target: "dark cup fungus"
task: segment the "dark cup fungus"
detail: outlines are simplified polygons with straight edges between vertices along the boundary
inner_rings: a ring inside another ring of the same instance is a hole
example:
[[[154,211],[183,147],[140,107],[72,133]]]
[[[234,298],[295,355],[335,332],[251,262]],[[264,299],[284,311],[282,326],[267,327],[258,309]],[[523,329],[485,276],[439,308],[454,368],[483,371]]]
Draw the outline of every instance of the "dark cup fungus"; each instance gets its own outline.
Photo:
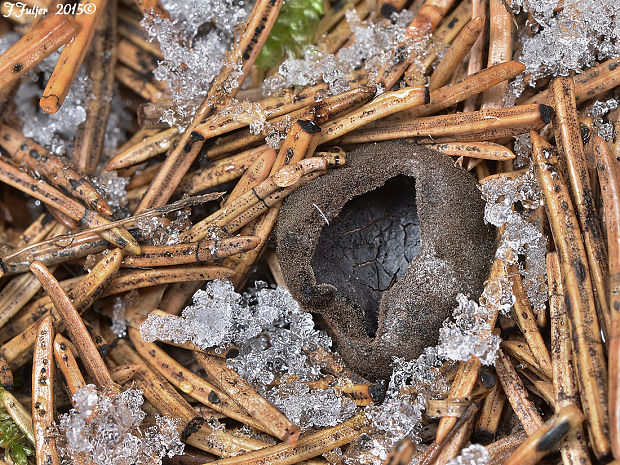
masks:
[[[277,253],[287,286],[306,311],[321,315],[327,324],[338,350],[349,366],[363,375],[373,378],[390,376],[392,357],[416,358],[427,346],[436,344],[439,329],[456,305],[455,297],[460,292],[477,299],[480,294],[494,254],[493,233],[483,220],[484,205],[473,177],[455,166],[453,160],[423,147],[397,141],[367,145],[349,153],[346,166],[335,170],[299,189],[287,199],[281,211],[277,227]]]

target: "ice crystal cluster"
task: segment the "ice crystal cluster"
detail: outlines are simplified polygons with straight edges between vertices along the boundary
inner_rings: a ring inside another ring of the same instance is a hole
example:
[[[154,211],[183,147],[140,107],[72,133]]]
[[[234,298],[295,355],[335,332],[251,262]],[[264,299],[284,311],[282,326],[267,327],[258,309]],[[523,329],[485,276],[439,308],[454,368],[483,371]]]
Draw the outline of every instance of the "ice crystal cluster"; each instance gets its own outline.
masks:
[[[567,75],[569,71],[591,66],[596,62],[616,56],[620,53],[620,3],[616,0],[512,0],[511,5],[514,11],[528,12],[529,23],[521,34],[522,52],[518,59],[526,65],[526,73],[531,73],[533,82],[542,77],[553,75]]]
[[[154,425],[149,426],[141,424],[147,414],[140,408],[144,401],[141,390],[131,389],[118,393],[98,391],[94,385],[88,385],[76,392],[73,397],[74,409],[60,417],[59,428],[61,435],[59,439],[59,451],[63,457],[63,463],[67,464],[73,463],[72,457],[81,457],[87,462],[91,461],[96,465],[122,465],[129,463],[140,465],[161,465],[163,457],[172,457],[183,453],[184,445],[179,439],[179,421],[168,417],[157,417]]]
[[[46,58],[29,72],[25,76],[16,93],[15,100],[21,102],[17,107],[16,112],[23,124],[23,134],[40,144],[53,153],[59,155],[72,155],[74,135],[79,124],[86,120],[86,107],[92,95],[90,91],[91,87],[91,82],[83,67],[79,71],[60,109],[54,114],[49,114],[42,111],[39,106],[39,100],[60,55],[60,51],[56,51]],[[123,129],[131,118],[125,107],[125,103],[115,91],[111,105],[111,109],[104,142],[104,152],[109,155],[118,144],[127,138]],[[17,32],[10,32],[0,37],[0,53],[4,52],[21,37]]]
[[[608,141],[612,140],[614,136],[614,125],[605,120],[605,118],[608,114],[618,108],[618,101],[615,99],[609,99],[604,101],[600,100],[595,101],[591,107],[591,108],[585,113],[592,116],[594,120],[594,127],[600,137]]]
[[[120,338],[124,337],[127,333],[127,326],[125,318],[126,309],[126,305],[122,297],[115,297],[113,301],[113,309],[111,330]]]
[[[136,225],[139,230],[142,240],[150,245],[162,246],[178,244],[180,241],[180,236],[182,232],[188,229],[191,225],[190,216],[192,212],[188,209],[182,209],[173,213],[173,219],[150,216],[137,220]]]
[[[494,363],[501,339],[492,334],[492,322],[497,311],[496,306],[481,306],[470,300],[464,294],[457,294],[457,300],[459,307],[453,311],[454,322],[447,319],[440,331],[438,351],[440,356],[447,359],[465,361],[474,356],[479,358],[483,364],[490,365]]]
[[[472,444],[463,449],[460,455],[448,461],[446,465],[488,465],[490,462],[490,457],[486,448],[478,444]]]
[[[406,41],[406,28],[413,18],[413,13],[405,9],[401,14],[394,13],[392,21],[374,23],[362,22],[354,11],[347,11],[346,17],[351,29],[351,37],[353,42],[350,46],[340,49],[336,55],[323,52],[315,46],[310,46],[306,48],[301,58],[289,58],[280,65],[278,75],[265,79],[263,85],[266,93],[271,94],[287,87],[312,85],[322,81],[329,85],[331,93],[336,94],[349,90],[349,84],[347,80],[351,72],[363,66],[368,74],[371,82],[376,81],[376,73],[381,66],[393,58],[392,51],[397,49],[398,45]],[[417,41],[409,41],[407,50],[410,54],[419,51],[422,59],[423,49],[422,44]],[[423,39],[425,44],[428,39]]]
[[[536,314],[543,308],[547,299],[546,268],[546,238],[542,233],[538,222],[533,223],[526,220],[528,214],[542,205],[541,191],[531,168],[515,178],[498,177],[483,184],[482,189],[482,194],[487,203],[485,209],[485,220],[497,227],[505,226],[505,231],[501,238],[496,257],[508,265],[518,263],[527,295]],[[519,255],[524,255],[526,266],[519,262]],[[517,209],[523,210],[520,214]]]
[[[127,210],[128,203],[126,187],[129,183],[129,178],[120,177],[115,170],[104,174],[91,180],[93,185],[108,204],[117,218],[126,217],[129,212]]]
[[[164,58],[159,64],[154,74],[156,79],[167,83],[172,101],[166,110],[162,119],[172,125],[184,128],[188,125],[196,109],[204,99],[214,79],[226,63],[225,53],[232,42],[235,27],[244,20],[248,12],[234,0],[195,0],[179,1],[167,0],[163,2],[172,19],[162,18],[156,15],[148,15],[143,19],[142,24],[152,40],[158,40]],[[251,2],[241,2],[247,6]]]
[[[317,349],[329,350],[331,339],[323,332],[315,329],[311,315],[303,311],[285,288],[281,287],[273,289],[261,284],[242,295],[236,293],[228,280],[217,280],[207,283],[206,289],[197,291],[193,297],[193,304],[182,311],[182,318],[173,318],[150,315],[140,328],[142,338],[148,341],[168,340],[178,343],[191,342],[203,348],[238,344],[239,356],[228,360],[228,365],[256,387],[259,392],[276,405],[291,419],[299,422],[301,427],[334,425],[353,414],[355,407],[354,401],[338,396],[333,388],[323,389],[309,389],[299,382],[315,380],[320,376],[320,367],[307,356],[308,352]]]

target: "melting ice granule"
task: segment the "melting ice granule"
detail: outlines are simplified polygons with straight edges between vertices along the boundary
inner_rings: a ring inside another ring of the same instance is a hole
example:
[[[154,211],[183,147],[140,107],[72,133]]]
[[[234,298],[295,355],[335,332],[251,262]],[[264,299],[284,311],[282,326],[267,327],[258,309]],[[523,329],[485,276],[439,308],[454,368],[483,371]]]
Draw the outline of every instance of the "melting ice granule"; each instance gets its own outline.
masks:
[[[461,455],[449,461],[448,461],[446,465],[488,465],[490,461],[490,457],[488,452],[484,446],[477,444],[472,444],[462,450]]]
[[[63,459],[63,464],[71,464],[77,455],[87,462],[91,461],[96,465],[123,465],[130,462],[139,465],[160,465],[164,456],[172,457],[183,453],[184,445],[179,439],[180,421],[169,417],[156,417],[156,425],[148,426],[141,424],[147,414],[140,409],[144,401],[141,390],[131,389],[118,393],[114,392],[101,392],[93,385],[88,385],[76,392],[73,398],[74,407],[69,413],[60,416],[59,427],[61,434],[58,441],[59,452]]]
[[[126,306],[123,298],[119,297],[115,297],[113,303],[113,310],[111,330],[119,337],[124,337],[127,332],[127,327],[125,318]]]
[[[106,173],[101,176],[92,179],[92,184],[102,196],[111,208],[115,216],[120,217],[127,217],[126,210],[128,203],[126,187],[129,182],[129,178],[119,177],[116,171],[112,171]]]

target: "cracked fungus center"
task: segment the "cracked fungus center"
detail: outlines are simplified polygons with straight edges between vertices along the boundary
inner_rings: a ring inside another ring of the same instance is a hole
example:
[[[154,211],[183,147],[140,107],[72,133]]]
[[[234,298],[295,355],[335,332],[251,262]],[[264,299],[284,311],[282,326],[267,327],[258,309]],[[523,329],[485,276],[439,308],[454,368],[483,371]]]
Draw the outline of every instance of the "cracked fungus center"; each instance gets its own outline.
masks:
[[[364,312],[364,329],[369,337],[375,337],[378,326],[378,310],[382,294],[391,289],[398,280],[403,277],[413,259],[420,254],[420,225],[415,196],[415,178],[399,175],[389,180],[382,186],[368,193],[354,197],[346,203],[339,214],[321,232],[315,254],[312,258],[312,265],[317,281],[334,285],[340,298],[351,301]],[[339,286],[344,277],[350,286]]]

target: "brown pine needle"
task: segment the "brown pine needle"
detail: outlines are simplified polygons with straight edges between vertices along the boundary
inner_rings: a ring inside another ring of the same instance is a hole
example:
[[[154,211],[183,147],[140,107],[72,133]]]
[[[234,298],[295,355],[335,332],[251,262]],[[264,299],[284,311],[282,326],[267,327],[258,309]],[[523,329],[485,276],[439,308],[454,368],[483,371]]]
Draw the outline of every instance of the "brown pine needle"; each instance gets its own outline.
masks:
[[[567,434],[584,421],[584,416],[578,408],[572,404],[563,408],[547,421],[534,433],[530,435],[504,463],[504,465],[534,465],[540,461],[546,454],[550,453],[553,449]]]
[[[42,319],[37,329],[33,358],[32,381],[32,413],[36,451],[36,465],[59,465],[59,459],[56,447],[56,439],[51,433],[54,423],[54,375],[53,352],[54,330],[51,314]]]
[[[553,366],[553,382],[555,403],[557,410],[571,405],[579,406],[579,395],[575,371],[571,357],[571,344],[569,326],[566,312],[559,258],[557,252],[547,253],[547,268],[549,296],[549,304],[551,327],[551,350]],[[577,464],[590,465],[590,461],[584,428],[580,425],[574,428],[561,443],[560,450],[564,462],[568,464]]]
[[[5,161],[0,157],[0,180],[57,209],[87,227],[92,226],[100,226],[109,224],[109,221],[83,206],[78,202],[67,196],[48,184],[37,180]],[[141,248],[133,237],[125,228],[117,227],[109,231],[102,231],[100,235],[105,239],[118,247],[127,248],[131,253],[139,254]]]
[[[193,355],[200,365],[212,379],[216,380],[218,384],[237,404],[242,406],[251,416],[266,426],[272,435],[295,446],[299,438],[300,428],[292,422],[279,410],[256,392],[248,382],[234,371],[226,367],[225,360],[198,352]]]
[[[592,282],[602,318],[600,324],[608,335],[610,313],[607,290],[608,272],[607,259],[599,217],[594,207],[595,202],[592,196],[592,186],[590,182],[578,118],[576,104],[573,79],[568,77],[558,77],[551,82],[549,90],[549,99],[555,111],[553,118],[553,124],[556,142],[567,168],[571,191],[584,240]]]
[[[71,15],[51,14],[42,20],[3,54],[0,57],[0,88],[3,88],[19,78],[59,48],[69,42],[78,32],[80,27]]]
[[[104,15],[107,0],[89,0],[79,3],[85,10],[76,14],[75,21],[80,27],[79,31],[72,41],[64,47],[56,64],[40,100],[40,108],[47,113],[56,113],[61,106],[83,62],[91,43],[98,24]]]
[[[149,208],[167,203],[203,146],[204,136],[195,132],[195,127],[214,112],[214,105],[224,105],[234,96],[257,57],[272,28],[282,4],[282,0],[257,0],[242,33],[227,56],[227,61],[235,66],[224,66],[220,74],[213,83],[205,100],[195,115],[192,123],[182,136],[177,147],[169,154],[162,168],[154,179],[138,207],[138,212]],[[226,84],[237,70],[236,64],[242,62],[240,76],[233,78],[237,85]],[[233,87],[230,93],[226,91],[227,86]]]
[[[433,91],[448,83],[457,65],[461,63],[476,41],[484,26],[486,20],[484,16],[479,16],[472,19],[461,31],[455,38],[446,54],[432,74],[430,78],[429,90]]]
[[[531,401],[525,388],[521,380],[508,357],[507,357],[500,348],[495,365],[500,382],[511,406],[519,419],[523,428],[529,436],[533,435],[543,424],[542,419]]]
[[[90,183],[87,179],[81,176],[59,157],[50,153],[41,146],[17,131],[3,124],[0,128],[0,144],[18,164],[24,164],[32,171],[44,177],[49,183],[81,200],[90,208],[105,216],[111,215],[112,211],[107,203],[99,193]]]
[[[439,144],[430,144],[426,147],[447,156],[466,157],[480,159],[484,159],[500,161],[505,160],[514,159],[515,155],[511,150],[502,145],[491,142],[448,142]]]
[[[607,236],[607,249],[609,260],[609,297],[611,317],[609,336],[609,391],[610,435],[614,456],[620,459],[620,166],[607,142],[598,136],[594,136],[594,153],[603,202],[603,213],[605,221]]]
[[[123,262],[123,266],[132,268],[162,266],[211,262],[233,255],[253,249],[260,243],[260,238],[253,236],[237,236],[218,240],[205,240],[195,243],[186,243],[167,246],[142,246],[140,256],[130,256],[125,258]]]
[[[56,310],[61,316],[64,321],[67,330],[89,374],[98,386],[104,388],[114,388],[115,385],[104,362],[86,328],[82,319],[70,299],[54,277],[44,265],[39,262],[35,261],[30,266],[31,270],[40,281],[53,303]]]
[[[545,205],[556,247],[559,253],[567,298],[567,311],[571,328],[573,358],[579,381],[581,402],[584,410],[592,439],[591,444],[598,458],[608,454],[610,450],[608,435],[607,370],[596,310],[593,288],[588,265],[588,260],[579,225],[568,190],[558,166],[558,160],[552,148],[536,133],[532,131],[530,137],[532,144],[532,156],[545,198]]]
[[[71,343],[65,338],[61,334],[57,334],[54,340],[54,354],[57,366],[58,366],[64,377],[68,388],[71,395],[75,394],[78,390],[86,386],[86,382],[76,361],[75,357],[69,347]]]

